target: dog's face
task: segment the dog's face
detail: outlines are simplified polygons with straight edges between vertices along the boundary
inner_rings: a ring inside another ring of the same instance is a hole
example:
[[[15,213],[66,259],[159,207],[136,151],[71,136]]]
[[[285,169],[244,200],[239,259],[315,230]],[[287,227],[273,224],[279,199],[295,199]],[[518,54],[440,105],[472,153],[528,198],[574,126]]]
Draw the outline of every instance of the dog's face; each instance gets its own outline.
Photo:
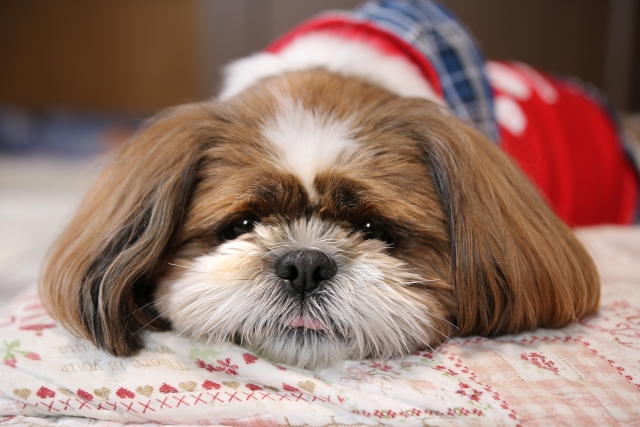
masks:
[[[180,107],[156,119],[126,148],[94,188],[80,212],[53,249],[42,279],[41,294],[53,314],[71,329],[116,355],[130,355],[142,346],[140,330],[173,328],[204,340],[233,340],[275,361],[306,367],[324,366],[339,360],[394,357],[434,346],[453,334],[496,334],[543,326],[562,326],[597,309],[598,281],[592,262],[570,231],[553,215],[519,172],[491,143],[428,101],[402,98],[362,81],[317,70],[289,74],[266,80],[223,104],[213,102]]]

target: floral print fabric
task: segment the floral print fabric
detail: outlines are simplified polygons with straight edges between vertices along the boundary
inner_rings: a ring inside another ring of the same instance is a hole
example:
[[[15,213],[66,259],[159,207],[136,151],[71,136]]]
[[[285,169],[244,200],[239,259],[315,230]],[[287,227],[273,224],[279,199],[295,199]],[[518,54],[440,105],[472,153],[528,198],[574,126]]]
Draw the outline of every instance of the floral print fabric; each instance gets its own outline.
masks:
[[[133,358],[117,358],[100,351],[88,342],[72,337],[44,312],[34,291],[23,295],[0,314],[0,425],[82,425],[88,421],[100,426],[118,426],[125,423],[256,426],[365,426],[372,425],[489,426],[640,425],[640,262],[640,228],[583,229],[579,234],[595,258],[603,278],[602,304],[598,315],[561,330],[540,330],[492,339],[473,337],[451,339],[434,353],[423,351],[398,360],[347,361],[332,368],[312,371],[282,366],[232,344],[208,346],[168,333],[147,334],[147,349]]]

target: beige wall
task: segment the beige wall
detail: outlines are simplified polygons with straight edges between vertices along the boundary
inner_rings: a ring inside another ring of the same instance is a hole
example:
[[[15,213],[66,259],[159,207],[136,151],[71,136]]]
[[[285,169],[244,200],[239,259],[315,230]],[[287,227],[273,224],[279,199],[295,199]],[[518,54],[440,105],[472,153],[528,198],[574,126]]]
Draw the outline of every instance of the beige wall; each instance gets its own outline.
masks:
[[[638,83],[633,74],[638,61],[635,51],[638,0],[479,0],[440,0],[454,11],[470,28],[482,45],[488,57],[496,59],[517,59],[550,71],[570,76],[576,76],[605,90],[613,102],[620,108],[631,109],[633,87]]]
[[[199,67],[198,32],[193,23],[196,16],[196,2],[187,0],[11,0],[0,2],[0,101],[39,107],[54,105],[112,110],[154,110],[161,107],[201,96],[195,76]]]
[[[355,7],[361,0],[5,0],[0,2],[0,102],[39,107],[58,105],[70,107],[140,112],[154,111],[169,105],[203,98],[212,94],[218,80],[220,66],[232,59],[259,50],[276,36],[305,18],[325,9]],[[635,14],[629,22],[629,10],[636,10],[637,0],[441,0],[465,22],[480,42],[488,57],[523,60],[533,65],[563,74],[574,75],[609,90],[618,105],[628,106],[632,85],[634,27],[624,33],[619,22],[635,24]],[[618,17],[609,23],[612,10],[618,5]]]
[[[606,35],[606,16],[609,2],[602,0],[546,0],[524,1],[484,0],[479,1],[467,0],[444,0],[445,4],[455,11],[459,18],[469,26],[476,37],[480,41],[488,58],[507,59],[515,58],[545,69],[571,75],[579,75],[584,79],[598,84],[602,83],[602,65],[604,44]]]

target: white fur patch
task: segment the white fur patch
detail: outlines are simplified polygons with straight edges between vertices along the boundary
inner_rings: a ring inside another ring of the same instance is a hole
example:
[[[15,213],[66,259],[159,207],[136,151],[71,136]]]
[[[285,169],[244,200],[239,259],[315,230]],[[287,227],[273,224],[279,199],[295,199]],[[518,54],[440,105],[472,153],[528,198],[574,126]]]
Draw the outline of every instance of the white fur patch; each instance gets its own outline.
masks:
[[[443,105],[443,100],[437,96],[416,65],[401,56],[382,53],[364,41],[351,40],[325,33],[314,33],[299,37],[277,54],[262,52],[233,62],[226,67],[223,89],[219,95],[220,100],[225,100],[237,95],[262,79],[290,72],[316,68],[321,68],[347,76],[359,77],[382,87],[403,97],[415,97],[427,99]]]
[[[278,162],[284,170],[297,176],[305,187],[312,200],[316,194],[313,183],[316,176],[338,163],[346,159],[357,149],[358,145],[352,136],[356,130],[351,120],[340,120],[329,114],[324,114],[306,109],[293,101],[285,98],[281,102],[277,113],[274,118],[263,126],[262,133],[267,140],[276,148],[278,155]]]
[[[170,319],[174,328],[195,338],[218,341],[232,339],[271,359],[302,367],[327,366],[345,359],[360,359],[370,357],[387,358],[400,356],[441,341],[445,335],[435,329],[431,307],[416,300],[406,288],[426,280],[413,272],[409,266],[388,254],[383,243],[376,240],[364,240],[356,233],[313,217],[274,225],[257,225],[254,231],[222,244],[209,254],[199,256],[176,282],[160,284],[163,296],[156,300],[156,305],[162,314]],[[304,249],[321,250],[334,261],[338,270],[336,276],[328,280],[318,292],[302,301],[286,293],[281,279],[276,276],[273,266],[283,254]],[[301,317],[328,326],[320,332],[307,328],[290,328],[286,319]]]

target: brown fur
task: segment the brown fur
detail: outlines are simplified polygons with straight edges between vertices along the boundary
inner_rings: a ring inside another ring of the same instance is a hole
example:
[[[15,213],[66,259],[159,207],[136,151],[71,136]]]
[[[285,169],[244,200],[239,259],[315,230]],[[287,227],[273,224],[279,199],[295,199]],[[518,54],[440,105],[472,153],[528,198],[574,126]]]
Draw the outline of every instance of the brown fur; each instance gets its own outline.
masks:
[[[224,104],[209,102],[170,109],[148,125],[121,153],[91,191],[79,212],[53,247],[42,275],[40,290],[45,307],[66,327],[115,355],[129,356],[144,346],[139,333],[142,329],[163,330],[170,326],[146,306],[153,303],[155,282],[178,276],[180,267],[166,265],[187,263],[200,253],[219,244],[217,233],[228,223],[249,214],[266,222],[315,215],[329,221],[357,226],[359,222],[373,217],[391,230],[398,239],[392,255],[408,263],[423,277],[438,278],[407,289],[418,300],[434,294],[438,304],[425,300],[436,314],[458,326],[453,331],[444,320],[439,326],[443,333],[491,335],[513,333],[527,329],[564,326],[598,310],[599,279],[591,259],[571,231],[550,211],[534,188],[512,162],[491,142],[426,100],[402,98],[359,80],[317,70],[272,78]],[[276,113],[278,94],[286,93],[310,110],[329,112],[339,118],[358,117],[358,140],[368,154],[317,176],[314,183],[319,199],[313,201],[295,177],[278,166],[257,128]]]

